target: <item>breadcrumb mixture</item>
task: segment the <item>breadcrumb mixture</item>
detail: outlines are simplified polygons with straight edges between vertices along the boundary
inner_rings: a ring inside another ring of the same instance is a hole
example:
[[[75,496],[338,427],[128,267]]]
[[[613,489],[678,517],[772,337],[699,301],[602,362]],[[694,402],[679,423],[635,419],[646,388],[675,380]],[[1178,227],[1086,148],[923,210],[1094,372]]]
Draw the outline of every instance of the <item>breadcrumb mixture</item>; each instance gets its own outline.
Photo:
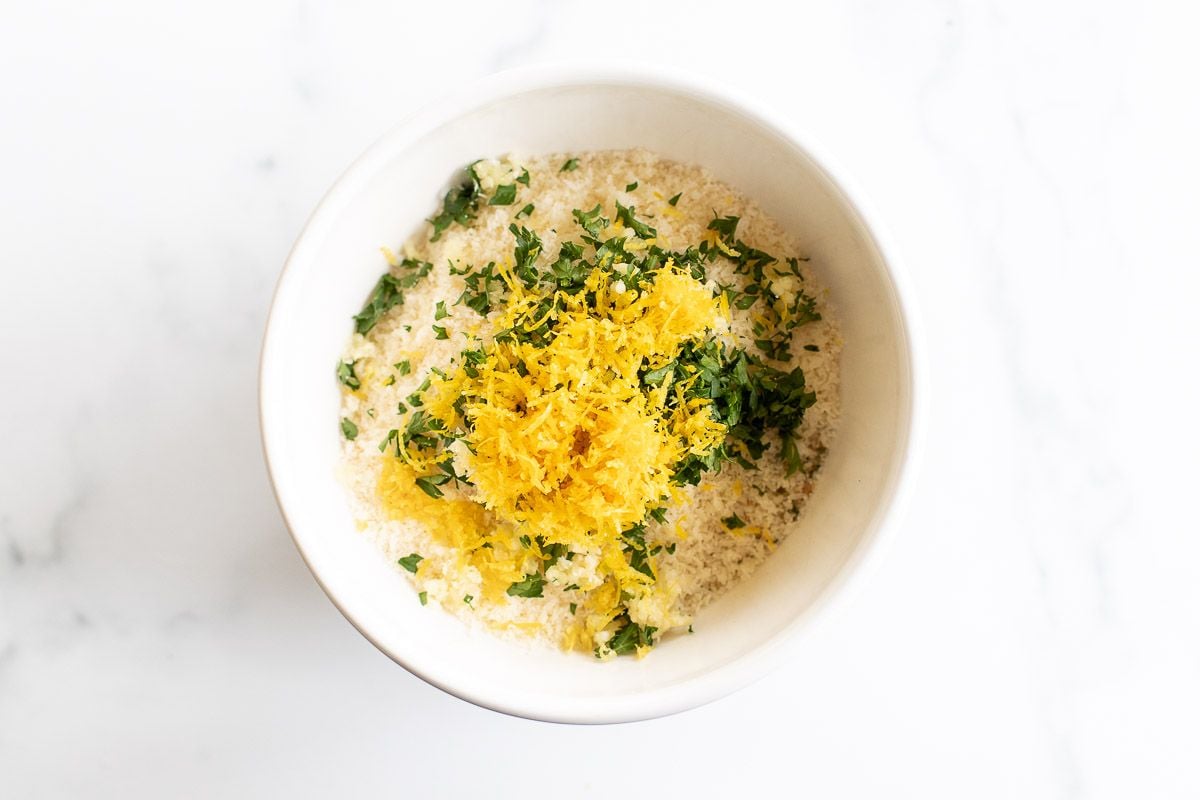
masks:
[[[457,553],[415,519],[398,518],[381,503],[378,488],[383,460],[395,457],[380,450],[380,443],[403,421],[396,408],[418,389],[431,367],[444,366],[459,354],[468,335],[477,335],[488,320],[456,301],[464,292],[464,278],[450,267],[501,261],[513,253],[513,220],[541,236],[544,260],[552,260],[562,239],[578,240],[579,229],[571,211],[601,205],[609,216],[616,200],[656,227],[660,246],[681,249],[704,239],[714,215],[740,217],[736,235],[747,243],[780,259],[804,256],[796,242],[750,200],[697,166],[670,161],[643,150],[508,157],[476,163],[475,169],[482,192],[488,195],[526,175],[512,204],[482,206],[470,225],[451,224],[432,242],[433,226],[424,223],[396,255],[386,251],[379,268],[401,276],[400,258],[430,262],[434,267],[364,335],[354,334],[343,357],[352,366],[359,388],[345,387],[341,413],[355,434],[344,438],[341,471],[360,529],[415,587],[414,596],[503,635],[532,639],[557,648],[572,639],[580,593],[567,587],[588,585],[597,557],[583,555],[548,568],[543,597],[506,597],[497,602],[482,602],[481,576],[471,568],[462,569]],[[771,290],[782,297],[801,291],[815,299],[820,319],[794,329],[790,365],[803,368],[808,390],[817,395],[795,437],[803,468],[788,477],[775,440],[750,471],[730,460],[717,473],[707,472],[699,485],[680,488],[662,523],[650,523],[648,536],[675,546],[656,555],[658,579],[670,588],[655,608],[630,608],[644,621],[655,621],[659,634],[687,632],[696,612],[737,582],[748,578],[787,535],[803,535],[804,509],[838,425],[840,337],[835,314],[818,279],[819,265],[800,261],[801,277],[775,278]],[[738,347],[754,350],[753,312],[733,310],[728,333]],[[738,283],[731,261],[719,257],[707,268],[707,283],[711,289]],[[414,573],[401,560],[419,553],[421,568]],[[732,528],[723,521],[734,517],[743,524]]]

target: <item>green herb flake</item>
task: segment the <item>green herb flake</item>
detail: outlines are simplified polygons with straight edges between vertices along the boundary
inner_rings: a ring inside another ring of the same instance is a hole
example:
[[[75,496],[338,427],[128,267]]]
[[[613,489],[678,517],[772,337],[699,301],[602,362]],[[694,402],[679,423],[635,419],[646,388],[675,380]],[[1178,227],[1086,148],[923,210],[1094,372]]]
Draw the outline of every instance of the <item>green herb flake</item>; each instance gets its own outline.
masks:
[[[526,187],[530,186],[530,174],[527,168],[522,168],[522,172],[520,176],[516,178],[516,182],[525,185]]]
[[[510,205],[515,201],[516,195],[516,187],[514,183],[498,186],[488,204],[492,206]]]
[[[629,621],[625,626],[616,632],[608,642],[608,646],[615,654],[620,655],[628,654],[636,651],[638,647],[648,647],[654,644],[653,636],[658,629],[652,626],[642,626]]]
[[[759,299],[759,295],[747,293],[734,302],[735,306],[740,310],[748,310]]]
[[[656,576],[649,562],[646,550],[643,548],[639,549],[635,548],[630,550],[630,566],[637,571],[648,577],[652,580],[656,580]]]
[[[673,207],[676,206],[682,195],[681,191],[668,200],[668,204]]]
[[[399,278],[385,272],[378,280],[372,292],[359,314],[354,316],[356,333],[365,334],[375,326],[384,313],[396,305],[403,304],[404,299]]]
[[[521,218],[522,216],[529,217],[531,216],[535,209],[535,204],[529,203],[520,210],[515,216],[515,218]]]
[[[398,362],[393,365],[401,376],[407,375],[411,373],[412,367],[410,360],[406,359],[405,360]]]
[[[562,166],[559,171],[562,172],[568,172],[575,171],[579,165],[579,160],[576,158],[569,158]]]
[[[414,574],[417,573],[418,565],[424,558],[415,552],[405,557],[399,559],[397,563],[404,569]]]
[[[639,183],[635,181],[625,186],[625,192],[631,192],[635,191],[638,187]]]
[[[432,328],[435,333],[435,339],[440,340],[445,340],[449,338],[448,334],[446,330],[443,326],[433,325]]]
[[[572,213],[577,223],[594,239],[599,239],[604,229],[608,227],[609,223],[608,219],[602,216],[602,206],[598,203],[594,208],[589,211],[585,212],[579,209],[574,209]]]
[[[434,230],[429,240],[437,241],[445,230],[455,223],[466,227],[473,219],[478,210],[480,190],[479,182],[473,164],[466,169],[470,181],[450,189],[444,197],[442,212],[429,220]]]
[[[358,429],[354,422],[347,418],[343,418],[341,422],[341,430],[345,438],[352,441],[355,440],[358,434]]]
[[[724,241],[730,241],[734,238],[740,219],[739,217],[730,215],[731,216],[721,217],[717,216],[708,224],[707,229],[715,231]]]
[[[645,373],[642,379],[643,383],[647,386],[659,386],[673,374],[675,367],[675,362],[670,362],[662,367]]]
[[[744,528],[747,523],[735,514],[732,515],[721,519],[721,521],[726,528],[730,530]]]
[[[791,435],[787,435],[782,438],[781,456],[784,461],[786,467],[785,474],[789,477],[802,469],[803,465],[803,461],[800,455],[794,439]]]
[[[562,543],[551,543],[543,546],[542,549],[545,556],[545,567],[553,566],[559,559],[570,555],[569,550],[567,545]]]
[[[399,431],[396,429],[391,429],[388,433],[384,440],[379,444],[378,448],[381,453],[386,451],[389,445],[394,443],[397,451],[397,456],[399,456]]]
[[[464,596],[463,601],[465,603],[469,606],[471,606],[474,599],[473,595],[468,594]]]
[[[530,289],[536,282],[538,276],[534,270],[534,266],[537,258],[542,252],[542,242],[535,232],[515,224],[508,226],[515,239],[514,254],[514,270]]]
[[[426,591],[421,591],[418,595],[419,600],[421,605],[423,606],[427,605],[428,599],[428,595]]]
[[[575,615],[577,609],[577,605],[575,602],[571,602],[569,605],[570,614]]]
[[[336,372],[338,381],[353,391],[357,390],[361,387],[361,383],[355,372],[354,366],[354,362],[340,362]]]
[[[538,574],[526,574],[524,578],[520,581],[512,583],[506,591],[509,596],[529,598],[539,598],[543,596],[544,578]]]
[[[820,348],[816,345],[811,344],[803,345],[803,349],[810,352],[819,352]]]
[[[616,202],[617,218],[627,227],[633,230],[636,236],[641,239],[648,239],[655,238],[657,234],[656,230],[652,227],[636,219],[635,214],[636,209],[633,207],[625,207],[620,202]]]
[[[449,313],[446,308],[445,301],[438,301],[436,305],[434,317],[435,320],[440,320],[449,316]]]
[[[448,475],[442,474],[433,474],[435,475],[420,476],[415,479],[416,486],[429,496],[435,498],[440,498],[444,496],[442,491],[439,487],[449,482],[452,478]]]

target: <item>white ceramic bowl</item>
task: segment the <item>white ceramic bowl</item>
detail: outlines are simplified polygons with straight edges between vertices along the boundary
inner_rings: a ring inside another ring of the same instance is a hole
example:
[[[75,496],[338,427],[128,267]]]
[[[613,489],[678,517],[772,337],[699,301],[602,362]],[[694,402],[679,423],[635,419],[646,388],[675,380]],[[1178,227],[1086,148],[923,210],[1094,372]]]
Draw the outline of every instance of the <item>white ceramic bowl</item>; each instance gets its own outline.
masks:
[[[260,412],[265,452],[276,494],[296,544],[319,583],[345,616],[384,653],[421,678],[465,700],[506,713],[552,721],[595,723],[651,718],[694,707],[742,687],[776,664],[832,596],[841,592],[893,520],[913,457],[916,426],[916,367],[911,304],[899,273],[839,172],[761,111],[663,71],[544,67],[500,74],[415,115],[379,140],[335,184],[307,223],[283,269],[271,310],[260,367]],[[457,170],[479,156],[637,147],[705,167],[749,196],[799,237],[837,305],[845,342],[842,360],[843,422],[799,533],[786,540],[750,580],[732,590],[698,615],[695,635],[668,639],[647,658],[598,662],[583,655],[534,652],[470,629],[434,606],[420,607],[408,582],[357,532],[337,479],[339,390],[331,374],[351,331],[351,319],[384,267],[378,248],[403,242],[434,209]]]

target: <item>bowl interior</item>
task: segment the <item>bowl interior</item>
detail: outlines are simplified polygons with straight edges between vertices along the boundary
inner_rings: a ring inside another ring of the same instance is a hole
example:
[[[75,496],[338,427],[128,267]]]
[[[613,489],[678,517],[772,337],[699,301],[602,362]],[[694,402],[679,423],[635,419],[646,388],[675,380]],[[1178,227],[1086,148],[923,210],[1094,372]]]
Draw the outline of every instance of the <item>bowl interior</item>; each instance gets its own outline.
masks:
[[[686,89],[619,81],[588,81],[531,88],[463,105],[453,113],[422,117],[384,138],[348,172],[321,205],[298,242],[276,295],[264,350],[261,395],[264,438],[276,490],[297,543],[322,585],[350,620],[381,649],[422,677],[466,699],[514,714],[566,721],[605,721],[649,717],[705,702],[758,675],[790,629],[801,625],[852,566],[875,535],[889,507],[907,447],[911,394],[908,337],[896,293],[880,252],[856,212],[819,166],[792,142],[746,112]],[[458,168],[483,155],[638,147],[675,159],[699,163],[750,196],[798,237],[833,296],[844,334],[842,426],[800,531],[784,542],[753,577],[704,610],[695,623],[696,635],[671,638],[644,660],[620,659],[602,665],[584,656],[531,651],[470,629],[437,608],[420,606],[410,586],[355,529],[335,469],[338,456],[338,390],[332,375],[358,307],[385,266],[378,247],[399,245],[429,215]]]

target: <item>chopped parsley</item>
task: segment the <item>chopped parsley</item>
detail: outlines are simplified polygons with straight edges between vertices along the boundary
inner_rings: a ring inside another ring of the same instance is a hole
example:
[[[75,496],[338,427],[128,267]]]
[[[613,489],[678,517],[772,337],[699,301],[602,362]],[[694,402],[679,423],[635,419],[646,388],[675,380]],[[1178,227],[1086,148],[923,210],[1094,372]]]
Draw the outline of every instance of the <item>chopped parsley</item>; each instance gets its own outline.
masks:
[[[440,340],[445,340],[449,338],[448,334],[444,326],[433,325],[432,328],[435,333],[435,339]]]
[[[427,605],[428,600],[428,596],[426,591],[421,591],[418,595],[419,600],[421,605],[423,606]]]
[[[354,316],[356,333],[366,334],[375,326],[383,315],[392,308],[404,302],[403,290],[412,288],[432,270],[432,264],[414,259],[405,258],[397,265],[397,269],[404,270],[403,274],[399,276],[386,272],[379,278],[371,294],[359,314]]]
[[[526,574],[522,580],[511,584],[507,590],[507,594],[511,596],[529,598],[539,598],[543,596],[544,579],[542,575],[538,574]]]
[[[627,193],[635,191],[638,187],[638,183],[639,182],[635,181],[626,185],[625,190]]]
[[[634,231],[635,235],[642,239],[651,239],[656,237],[657,233],[655,229],[638,220],[634,217],[635,208],[622,206],[618,200],[615,204],[618,217],[623,224]]]
[[[559,171],[562,172],[568,172],[576,170],[579,165],[579,160],[576,158],[569,158],[562,166]]]
[[[526,187],[530,186],[530,174],[527,168],[522,168],[522,174],[516,178],[516,182],[525,185]]]
[[[344,417],[341,422],[341,430],[345,438],[352,441],[358,436],[358,429],[354,422],[349,419]]]
[[[399,559],[397,563],[404,569],[414,574],[417,573],[418,565],[424,558],[415,552],[405,557]]]
[[[371,294],[360,313],[354,316],[356,333],[365,334],[371,330],[385,312],[396,305],[403,303],[403,293],[399,287],[399,280],[389,273],[384,273],[378,280]]]
[[[534,269],[536,260],[542,250],[542,243],[537,234],[530,230],[512,223],[509,227],[510,232],[515,236],[516,244],[514,249],[515,269],[516,274],[530,287],[536,284],[538,275]]]
[[[399,435],[399,429],[391,429],[378,447],[380,452],[385,452],[389,446],[394,445],[396,450],[397,458],[400,454]]]
[[[466,169],[469,180],[449,190],[444,197],[442,211],[429,220],[434,230],[429,240],[437,241],[445,230],[455,223],[464,226],[469,225],[478,212],[481,189],[473,164]]]
[[[433,474],[435,475],[420,476],[415,479],[416,486],[429,496],[435,498],[443,497],[443,492],[439,487],[447,483],[451,480],[451,476],[443,474]]]
[[[642,378],[643,383],[647,386],[656,387],[662,385],[668,378],[672,376],[676,367],[676,362],[669,362],[669,363],[657,369],[645,373]]]
[[[629,620],[626,615],[624,626],[617,631],[609,640],[607,644],[608,649],[618,655],[633,653],[640,647],[649,647],[654,645],[654,635],[658,629],[652,626],[641,626]]]
[[[438,301],[436,305],[434,317],[435,320],[440,320],[449,316],[449,313],[446,308],[445,301]]]
[[[497,187],[488,204],[493,206],[510,205],[515,201],[517,189],[515,184],[505,184]]]
[[[730,516],[722,518],[721,521],[726,528],[732,530],[743,528],[746,524],[736,513]]]
[[[487,315],[492,307],[492,298],[499,295],[505,288],[503,279],[497,270],[494,261],[490,263],[481,269],[473,271],[464,278],[465,288],[455,304],[461,303],[474,310],[481,316]]]
[[[399,375],[403,376],[411,373],[412,366],[410,360],[406,359],[392,365],[398,372]]]
[[[668,204],[673,207],[676,206],[682,195],[682,192],[675,195],[668,200]]]
[[[354,362],[340,362],[336,373],[338,381],[353,391],[357,391],[361,387],[361,383],[355,372],[354,366]]]
[[[729,216],[723,217],[715,216],[707,226],[708,230],[712,230],[718,233],[723,239],[727,240],[731,239],[735,234],[740,218],[736,216]]]
[[[515,216],[516,218],[520,218],[523,216],[527,217],[531,216],[535,209],[535,205],[533,203],[529,203],[522,208]]]
[[[630,555],[630,566],[637,571],[649,577],[652,581],[656,580],[656,576],[649,562],[646,548],[640,549],[632,549],[629,551]]]
[[[608,227],[610,221],[602,216],[602,206],[598,203],[592,210],[585,212],[578,209],[573,210],[572,214],[577,222],[590,236],[594,240],[598,240],[601,236],[604,229]],[[582,252],[578,255],[582,257]]]

